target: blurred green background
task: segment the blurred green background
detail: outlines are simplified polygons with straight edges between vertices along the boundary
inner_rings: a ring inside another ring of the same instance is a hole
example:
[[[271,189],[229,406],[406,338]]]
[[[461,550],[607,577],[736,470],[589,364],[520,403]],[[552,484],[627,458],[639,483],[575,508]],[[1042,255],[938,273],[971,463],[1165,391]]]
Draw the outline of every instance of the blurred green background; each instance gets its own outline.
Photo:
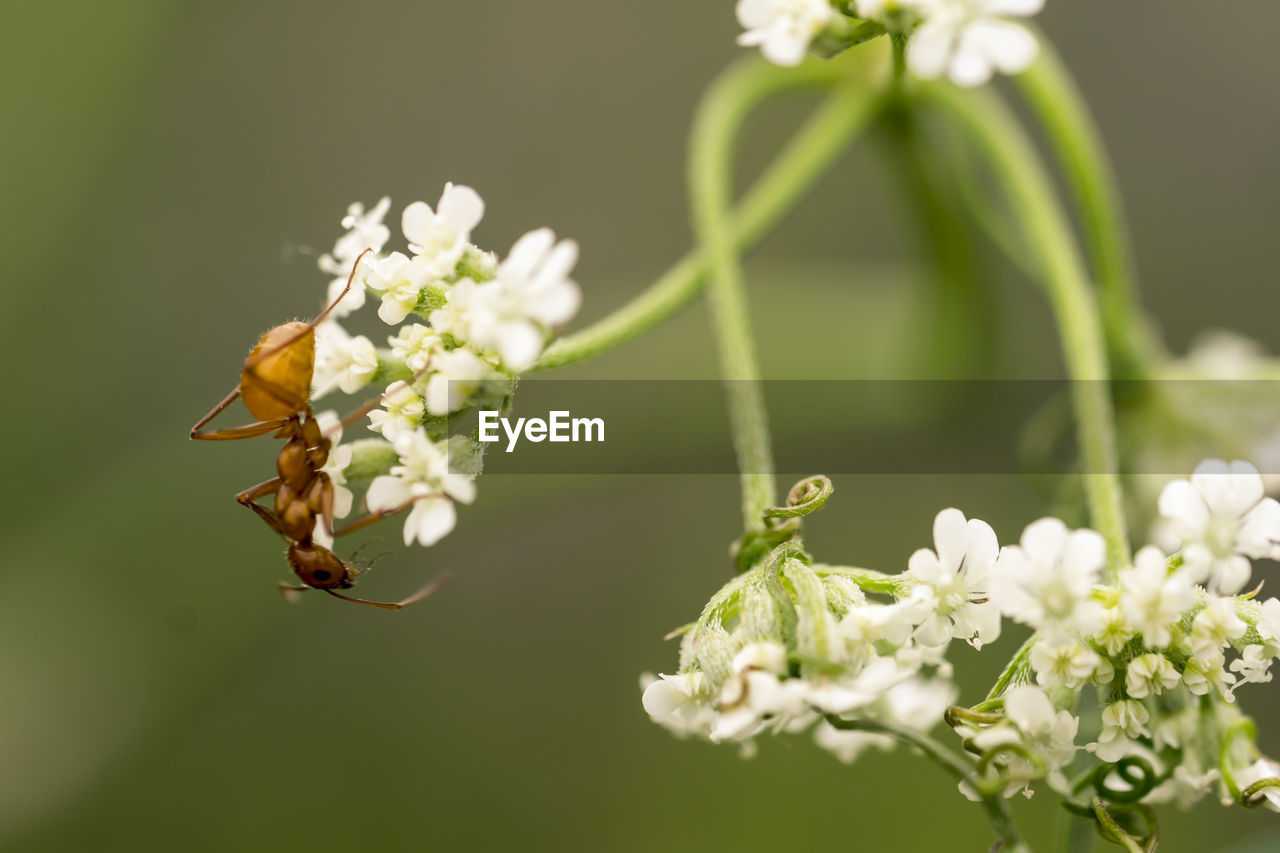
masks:
[[[186,429],[233,384],[243,354],[266,326],[316,310],[326,279],[313,268],[351,200],[435,201],[446,179],[477,186],[489,205],[478,240],[503,249],[524,230],[546,224],[582,242],[583,323],[624,302],[688,246],[682,150],[694,105],[707,81],[737,54],[732,2],[431,2],[107,3],[9,1],[0,40],[0,223],[6,270],[0,293],[0,346],[9,376],[0,565],[0,849],[17,851],[303,849],[779,850],[984,850],[983,819],[933,767],[898,753],[844,767],[800,737],[767,741],[752,762],[729,749],[671,739],[640,710],[638,674],[675,668],[675,648],[662,633],[690,619],[726,576],[738,505],[733,477],[487,477],[454,534],[430,551],[397,549],[359,588],[372,598],[398,597],[444,567],[456,578],[438,597],[397,616],[311,596],[285,607],[273,587],[287,572],[280,543],[230,497],[271,470],[271,443],[190,444]],[[1040,19],[1078,76],[1105,133],[1132,216],[1146,301],[1176,349],[1205,324],[1237,327],[1275,348],[1274,231],[1280,196],[1275,4],[1139,0],[1057,0]],[[918,251],[881,144],[859,145],[753,257],[751,282],[768,376],[818,378],[900,375],[917,342],[921,286],[910,260]],[[810,546],[824,559],[895,568],[927,540],[935,510],[957,504],[1011,540],[1045,505],[1016,477],[863,477],[838,480],[836,499],[810,525]],[[657,333],[560,376],[617,379],[714,376],[704,311],[696,306]],[[1006,270],[1000,274],[1002,375],[1058,375],[1048,315],[1030,287]],[[1165,851],[1203,851],[1268,830],[1275,816],[1205,805],[1193,813],[1164,815]],[[768,108],[750,125],[743,170],[758,166],[804,112],[804,98]],[[972,699],[1019,639],[1009,635],[991,655],[954,650]],[[1045,796],[1016,808],[1038,849],[1052,849],[1058,813]],[[1247,690],[1246,709],[1274,722],[1277,690]],[[787,340],[814,331],[825,344],[798,354]],[[1264,725],[1264,748],[1280,753],[1280,730]],[[398,523],[378,532],[397,545]]]

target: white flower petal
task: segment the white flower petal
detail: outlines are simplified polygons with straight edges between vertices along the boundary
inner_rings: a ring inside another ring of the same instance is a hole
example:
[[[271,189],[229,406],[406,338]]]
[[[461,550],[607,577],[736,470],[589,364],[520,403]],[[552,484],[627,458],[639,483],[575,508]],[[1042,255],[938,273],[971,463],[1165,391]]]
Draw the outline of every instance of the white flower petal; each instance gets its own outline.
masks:
[[[431,496],[417,500],[405,522],[404,532],[406,545],[412,544],[415,539],[423,546],[433,545],[453,530],[456,523],[456,512],[452,501],[442,496]]]

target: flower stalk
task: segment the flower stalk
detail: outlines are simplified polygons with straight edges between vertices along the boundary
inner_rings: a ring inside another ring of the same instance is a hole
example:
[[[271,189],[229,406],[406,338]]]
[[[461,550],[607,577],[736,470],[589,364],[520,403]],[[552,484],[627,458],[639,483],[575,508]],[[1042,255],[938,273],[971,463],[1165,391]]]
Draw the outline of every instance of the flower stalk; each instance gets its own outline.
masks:
[[[1084,238],[1092,259],[1099,290],[1099,301],[1106,343],[1114,377],[1122,379],[1141,379],[1149,375],[1151,355],[1137,294],[1128,228],[1116,182],[1097,129],[1072,78],[1046,38],[1041,38],[1041,58],[1024,73],[1013,78],[1044,132],[1045,136],[1061,165],[1082,220]]]
[[[1107,542],[1109,575],[1113,580],[1119,570],[1129,562],[1130,553],[1117,473],[1118,465],[1114,421],[1108,386],[1110,374],[1099,315],[1082,261],[1074,244],[1071,229],[1054,197],[1052,186],[1023,131],[995,97],[979,92],[963,93],[944,85],[921,88],[921,100],[940,109],[967,132],[1000,181],[1018,219],[1026,229],[1029,246],[1042,273],[1058,326],[1067,369],[1072,381],[1072,398],[1079,430],[1082,475],[1092,520]]]

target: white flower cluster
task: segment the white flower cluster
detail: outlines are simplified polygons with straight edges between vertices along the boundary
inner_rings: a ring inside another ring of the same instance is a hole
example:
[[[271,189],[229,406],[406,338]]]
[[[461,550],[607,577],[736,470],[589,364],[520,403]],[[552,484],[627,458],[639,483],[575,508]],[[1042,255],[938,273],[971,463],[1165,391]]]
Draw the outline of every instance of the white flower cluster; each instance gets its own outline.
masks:
[[[911,556],[906,573],[891,577],[854,569],[808,564],[792,556],[777,566],[761,565],[734,579],[711,600],[698,622],[683,636],[680,671],[646,683],[642,704],[654,720],[677,732],[748,744],[761,732],[800,731],[816,723],[816,742],[849,762],[866,746],[891,744],[883,735],[840,729],[828,717],[878,719],[923,732],[935,726],[957,695],[943,654],[951,641],[958,638],[977,646],[998,636],[1000,615],[986,600],[986,582],[997,555],[996,537],[989,526],[952,509],[941,512],[934,524],[935,550],[921,549]],[[871,601],[864,587],[891,597],[891,601]]]
[[[1220,766],[1226,734],[1243,716],[1232,706],[1235,690],[1244,683],[1271,681],[1270,664],[1280,653],[1280,598],[1259,603],[1241,592],[1252,575],[1251,559],[1280,556],[1280,504],[1264,496],[1261,476],[1248,463],[1207,460],[1190,478],[1166,485],[1158,509],[1182,540],[1172,557],[1153,545],[1141,549],[1113,583],[1104,583],[1105,547],[1100,535],[1088,530],[1070,531],[1056,518],[1030,524],[1018,545],[1003,549],[992,579],[992,600],[1005,616],[1036,630],[1003,700],[1003,719],[962,724],[956,729],[976,750],[1001,752],[992,762],[1012,790],[1024,788],[1031,779],[1047,776],[1052,787],[1066,791],[1061,769],[1072,759],[1079,719],[1072,715],[1084,687],[1092,686],[1100,701],[1100,730],[1087,748],[1102,762],[1140,761],[1159,783],[1146,795],[1145,802],[1176,800],[1185,804],[1214,789],[1212,783],[1242,771],[1245,765]]]
[[[987,83],[995,73],[1014,74],[1027,70],[1039,54],[1038,41],[1028,28],[1012,19],[1033,16],[1042,10],[1045,0],[852,0],[851,11],[861,19],[881,25],[887,32],[909,35],[906,61],[912,73],[927,80],[946,76],[958,85],[970,87]],[[798,65],[815,39],[823,32],[838,29],[845,20],[828,0],[739,0],[736,11],[739,22],[746,30],[737,41],[744,46],[759,46],[765,58],[778,65]]]
[[[1073,790],[1064,773],[1082,745],[1096,757],[1104,780],[1118,762],[1138,762],[1149,771],[1145,802],[1190,801],[1212,790],[1242,789],[1261,778],[1256,754],[1229,746],[1244,717],[1232,703],[1242,683],[1270,681],[1272,661],[1280,654],[1280,599],[1240,594],[1250,580],[1253,559],[1280,556],[1280,504],[1264,496],[1260,475],[1247,463],[1208,460],[1189,479],[1168,483],[1158,503],[1182,542],[1172,556],[1151,545],[1109,578],[1104,538],[1092,530],[1073,530],[1052,517],[1027,526],[1018,543],[1000,549],[991,527],[949,508],[934,519],[934,549],[917,551],[899,576],[807,564],[792,557],[778,571],[758,566],[720,591],[684,638],[679,674],[648,683],[643,704],[651,717],[674,731],[745,742],[761,732],[794,731],[830,714],[880,720],[922,731],[937,723],[954,694],[943,652],[954,638],[979,648],[999,636],[1002,616],[1035,630],[988,699],[971,709],[953,708],[949,717],[969,751],[979,755],[982,782],[1011,795],[1041,779],[1065,794]],[[818,730],[818,742],[846,758],[881,737],[824,724]],[[1087,686],[1099,697],[1096,738],[1077,745],[1082,723],[1075,710]],[[1280,805],[1280,792],[1263,787],[1267,803]],[[873,602],[867,594],[891,596],[891,602]]]
[[[332,278],[328,300],[337,299],[358,261],[352,288],[316,331],[316,357],[312,396],[317,399],[337,389],[351,395],[370,385],[382,388],[380,407],[369,413],[369,429],[382,436],[375,447],[367,440],[334,449],[330,461],[350,465],[353,451],[385,462],[365,475],[373,477],[365,499],[369,511],[387,513],[411,507],[404,524],[404,542],[431,545],[450,532],[455,524],[454,502],[474,500],[474,473],[462,473],[450,454],[460,446],[449,437],[447,416],[484,404],[499,405],[517,377],[535,363],[555,331],[576,314],[582,294],[570,275],[577,258],[577,245],[544,228],[523,235],[502,261],[472,244],[471,236],[484,214],[483,200],[471,187],[447,184],[435,209],[420,200],[405,207],[400,222],[409,252],[382,253],[391,232],[382,222],[391,205],[385,197],[369,211],[354,203],[341,223],[346,231],[318,264]],[[380,348],[367,335],[351,335],[339,321],[365,306],[368,293],[377,298],[379,321],[396,328]],[[335,515],[344,517],[352,506],[351,493],[347,493]]]

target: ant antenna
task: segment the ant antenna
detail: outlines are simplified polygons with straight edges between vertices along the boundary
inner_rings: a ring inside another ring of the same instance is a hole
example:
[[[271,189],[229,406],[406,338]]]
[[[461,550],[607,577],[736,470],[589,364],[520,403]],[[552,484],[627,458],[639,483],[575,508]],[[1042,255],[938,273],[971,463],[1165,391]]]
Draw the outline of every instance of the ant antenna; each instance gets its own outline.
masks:
[[[374,556],[372,560],[365,566],[363,571],[369,571],[383,558],[393,553],[393,550],[385,550]]]
[[[452,577],[447,573],[441,573],[423,588],[412,595],[398,602],[380,602],[347,596],[326,587],[323,591],[335,597],[347,601],[392,610],[398,610],[425,599],[433,593]]]
[[[285,349],[310,332],[329,315],[349,292],[360,264],[365,256],[374,250],[367,248],[356,259],[343,289],[336,298],[329,303],[320,313],[301,330],[272,349],[263,352],[250,361],[246,361],[244,368],[248,370],[268,357]]]
[[[366,248],[356,259],[343,289],[337,297],[311,322],[310,326],[314,328],[317,325],[330,313],[334,310],[340,301],[345,298],[352,286],[353,281],[360,264],[365,256],[374,250],[371,248]]]
[[[377,537],[372,537],[360,544],[352,554],[349,561],[353,563],[358,560],[360,554],[371,544],[382,541],[384,537],[376,536]]]

